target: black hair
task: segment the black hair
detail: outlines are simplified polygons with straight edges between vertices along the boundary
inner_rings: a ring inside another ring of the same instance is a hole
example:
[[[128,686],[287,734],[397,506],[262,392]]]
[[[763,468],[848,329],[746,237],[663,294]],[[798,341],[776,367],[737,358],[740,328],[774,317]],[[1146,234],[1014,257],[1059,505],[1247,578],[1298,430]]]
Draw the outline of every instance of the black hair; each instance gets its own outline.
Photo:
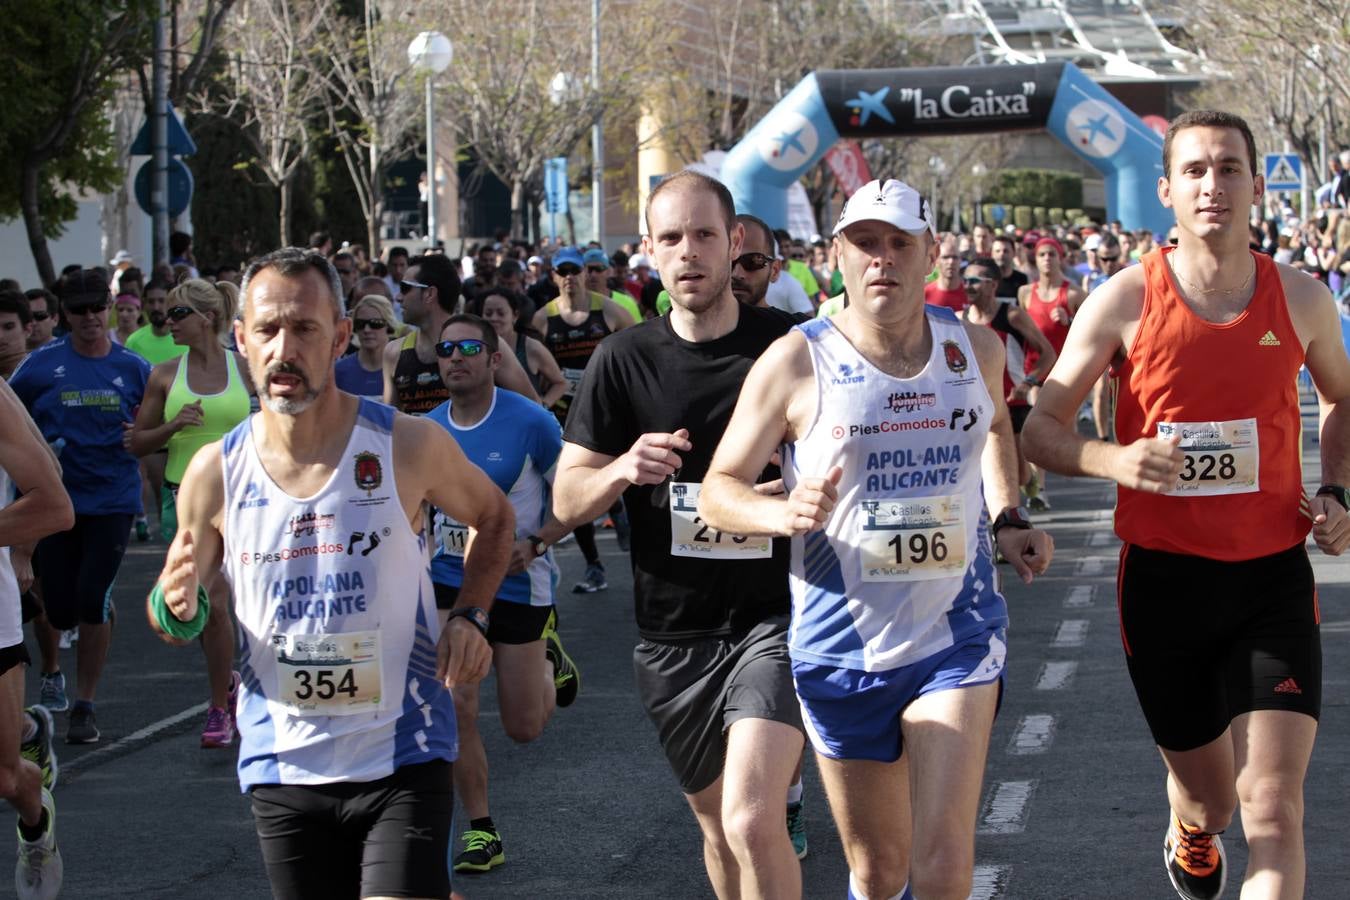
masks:
[[[0,290],[0,313],[13,313],[19,318],[21,325],[28,326],[32,320],[32,314],[27,297],[19,290]]]
[[[437,289],[437,303],[445,313],[453,313],[457,306],[461,293],[462,283],[456,266],[444,254],[425,254],[409,261],[409,268],[416,266],[418,270],[418,280]]]
[[[441,331],[443,337],[446,328],[455,324],[467,324],[479,328],[483,335],[483,341],[490,353],[496,353],[499,349],[499,341],[498,336],[493,326],[480,316],[468,312],[454,315],[447,319]]]
[[[192,242],[192,236],[182,231],[171,233],[169,240],[169,245],[170,253],[176,257],[181,257],[191,248]]]
[[[402,257],[408,260],[409,256],[408,250],[402,246],[394,246],[389,249],[387,256],[388,261],[392,261],[395,257]]]

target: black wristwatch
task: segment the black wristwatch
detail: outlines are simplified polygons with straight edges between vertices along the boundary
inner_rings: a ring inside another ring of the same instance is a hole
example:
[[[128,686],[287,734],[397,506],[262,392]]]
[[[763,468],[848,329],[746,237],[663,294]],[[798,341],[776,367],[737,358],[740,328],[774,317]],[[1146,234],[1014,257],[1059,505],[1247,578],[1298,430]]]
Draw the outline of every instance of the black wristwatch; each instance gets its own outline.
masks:
[[[991,526],[991,532],[995,539],[1003,527],[1012,527],[1018,529],[1027,530],[1033,528],[1028,511],[1024,506],[1006,508],[996,517]]]
[[[452,618],[462,617],[468,620],[479,629],[483,636],[487,636],[489,625],[489,615],[483,608],[473,606],[454,607],[449,613],[447,619],[447,626]]]
[[[1344,508],[1350,511],[1350,490],[1343,486],[1335,484],[1323,484],[1316,492],[1315,496],[1330,496]]]
[[[546,541],[537,535],[528,535],[526,538],[530,545],[535,558],[542,556],[548,550],[548,545]]]

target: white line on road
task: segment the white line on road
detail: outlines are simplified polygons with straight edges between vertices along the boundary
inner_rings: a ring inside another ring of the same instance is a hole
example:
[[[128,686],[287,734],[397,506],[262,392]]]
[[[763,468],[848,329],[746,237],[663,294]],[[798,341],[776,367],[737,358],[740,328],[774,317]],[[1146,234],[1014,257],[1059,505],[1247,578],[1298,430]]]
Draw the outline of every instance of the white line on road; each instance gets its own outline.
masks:
[[[1067,608],[1083,608],[1092,606],[1096,587],[1089,584],[1073,586],[1063,604]]]
[[[1076,577],[1094,577],[1101,576],[1104,571],[1104,560],[1098,557],[1088,557],[1079,560],[1074,573]]]
[[[1059,648],[1081,647],[1085,642],[1089,624],[1088,620],[1069,619],[1061,622],[1051,646]]]
[[[978,865],[974,868],[972,890],[969,900],[996,900],[1004,895],[1008,884],[1011,868],[1007,866]]]
[[[1111,531],[1107,530],[1093,532],[1090,536],[1086,545],[1089,547],[1105,547],[1117,543],[1118,539]]]
[[[1074,661],[1052,661],[1044,663],[1035,685],[1035,690],[1060,690],[1065,688],[1074,676],[1078,663]]]
[[[1024,832],[1028,805],[1036,785],[1036,781],[1010,781],[997,783],[993,786],[986,801],[979,831],[982,834],[1012,834]]]
[[[130,745],[147,739],[186,720],[203,714],[207,709],[208,703],[202,702],[171,716],[152,723],[113,742],[68,763],[62,763],[62,769],[68,771],[78,771],[88,768],[98,760]]]
[[[1023,717],[1010,742],[1007,752],[1012,755],[1031,755],[1045,752],[1049,748],[1055,727],[1055,716],[1047,714],[1032,714]]]

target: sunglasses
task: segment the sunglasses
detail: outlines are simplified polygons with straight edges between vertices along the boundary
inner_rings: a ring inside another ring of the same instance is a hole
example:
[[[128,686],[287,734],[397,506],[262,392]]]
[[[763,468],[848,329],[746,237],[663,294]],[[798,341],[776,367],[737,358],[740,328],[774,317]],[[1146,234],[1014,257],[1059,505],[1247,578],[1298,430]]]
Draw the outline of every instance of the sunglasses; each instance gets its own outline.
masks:
[[[33,312],[30,317],[35,321],[45,321],[50,318],[50,314],[46,312]]]
[[[963,283],[966,287],[977,288],[984,283],[993,281],[994,279],[986,277],[974,276],[971,276],[963,278]]]
[[[81,316],[91,314],[100,314],[106,311],[110,305],[106,302],[90,304],[66,306],[66,312],[72,316]]]
[[[445,340],[438,342],[435,346],[435,352],[438,357],[448,359],[452,357],[457,348],[465,358],[470,358],[478,355],[486,349],[486,345],[484,341],[476,339],[465,339],[457,341]]]
[[[353,269],[336,268],[335,271],[341,276],[349,276],[355,273]]]
[[[554,268],[557,274],[564,277],[578,275],[581,271],[581,267],[571,263],[564,263]]]
[[[353,319],[354,329],[357,331],[368,329],[379,330],[387,330],[387,321],[383,318],[358,318]]]
[[[168,309],[165,314],[167,318],[174,322],[180,322],[195,314],[201,315],[198,311],[189,306],[183,305],[179,305]]]
[[[1175,245],[1178,244],[1179,239],[1176,237],[1169,237],[1167,242],[1171,245]]]
[[[1102,262],[1114,262],[1120,258],[1119,254],[1113,255],[1106,255],[1098,254],[1098,260]]]
[[[743,254],[732,261],[733,267],[739,266],[744,270],[750,272],[759,271],[770,265],[773,261],[771,257],[765,254],[757,252],[752,252]]]
[[[606,271],[608,267],[600,265],[588,265],[586,270],[592,273],[602,273]]]
[[[415,289],[426,289],[430,287],[429,285],[415,281],[405,280],[399,281],[400,293],[408,293]]]

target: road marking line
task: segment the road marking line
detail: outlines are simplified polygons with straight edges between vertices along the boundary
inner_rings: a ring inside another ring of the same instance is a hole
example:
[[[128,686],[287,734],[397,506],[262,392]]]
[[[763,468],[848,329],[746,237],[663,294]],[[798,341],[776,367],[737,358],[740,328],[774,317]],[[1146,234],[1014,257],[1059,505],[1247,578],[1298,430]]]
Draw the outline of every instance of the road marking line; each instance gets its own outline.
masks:
[[[160,732],[179,724],[184,721],[201,715],[208,709],[208,702],[201,702],[176,714],[152,723],[111,743],[70,762],[63,762],[61,767],[63,772],[79,771],[89,767],[96,761],[132,744],[147,740]]]
[[[1062,605],[1067,608],[1083,608],[1092,606],[1096,589],[1095,585],[1075,585]]]
[[[1059,690],[1065,688],[1074,676],[1078,663],[1074,661],[1051,661],[1045,663],[1035,684],[1035,690]]]
[[[1085,642],[1089,624],[1087,620],[1069,619],[1061,622],[1051,646],[1059,648],[1081,647]]]
[[[1036,787],[1036,781],[1011,781],[997,783],[992,787],[985,804],[979,834],[1015,834],[1024,832],[1029,801]]]
[[[1089,537],[1086,546],[1091,547],[1103,547],[1115,544],[1118,540],[1112,531],[1095,531]]]
[[[1012,868],[1005,866],[978,865],[974,868],[972,890],[969,900],[996,900],[1005,894]]]
[[[1032,714],[1023,717],[1009,744],[1008,753],[1012,755],[1032,755],[1045,752],[1049,748],[1055,727],[1055,716],[1048,714]]]
[[[1079,560],[1074,573],[1076,577],[1094,577],[1101,576],[1104,571],[1104,560],[1098,557],[1088,557]]]

